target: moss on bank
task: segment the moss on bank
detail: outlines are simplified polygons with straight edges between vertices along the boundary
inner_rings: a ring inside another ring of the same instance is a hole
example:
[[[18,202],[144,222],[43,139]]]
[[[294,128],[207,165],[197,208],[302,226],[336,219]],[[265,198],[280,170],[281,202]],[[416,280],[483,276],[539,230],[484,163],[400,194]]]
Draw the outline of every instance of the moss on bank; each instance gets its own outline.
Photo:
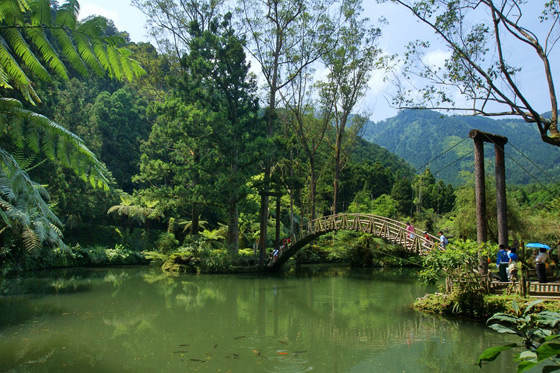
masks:
[[[470,299],[466,299],[465,294],[460,294],[456,292],[448,294],[439,293],[429,294],[417,299],[414,304],[415,309],[428,313],[449,316],[457,316],[480,320],[485,320],[497,312],[513,313],[512,301],[515,300],[521,309],[525,308],[535,298],[526,298],[516,295],[486,295],[474,296]],[[560,312],[560,300],[546,300],[534,307],[533,312],[536,313],[544,311]]]

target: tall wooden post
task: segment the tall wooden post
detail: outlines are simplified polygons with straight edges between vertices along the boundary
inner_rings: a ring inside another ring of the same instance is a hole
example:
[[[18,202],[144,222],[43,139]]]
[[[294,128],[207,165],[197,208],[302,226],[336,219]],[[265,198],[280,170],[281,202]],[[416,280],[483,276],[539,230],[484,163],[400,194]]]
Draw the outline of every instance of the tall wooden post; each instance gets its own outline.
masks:
[[[494,143],[495,148],[496,166],[495,164],[496,184],[497,214],[498,226],[498,240],[500,244],[508,245],[507,214],[506,193],[505,172],[504,147],[508,140],[506,137],[483,132],[477,130],[473,130],[468,134],[474,141],[475,181],[476,207],[477,209],[477,243],[483,243],[487,241],[487,223],[484,163],[484,142],[489,142]],[[479,266],[480,273],[484,275],[488,273],[488,265],[487,258],[481,257],[480,268]]]
[[[508,244],[507,213],[506,186],[505,175],[505,169],[504,148],[505,142],[502,144],[495,143],[495,158],[496,162],[495,166],[496,186],[497,217],[498,228],[499,244],[504,244],[507,248]],[[505,139],[506,143],[507,139]]]
[[[484,154],[484,142],[480,139],[474,139],[474,152],[475,174],[475,194],[476,206],[477,228],[477,242],[482,243],[487,241],[487,221],[485,181]]]

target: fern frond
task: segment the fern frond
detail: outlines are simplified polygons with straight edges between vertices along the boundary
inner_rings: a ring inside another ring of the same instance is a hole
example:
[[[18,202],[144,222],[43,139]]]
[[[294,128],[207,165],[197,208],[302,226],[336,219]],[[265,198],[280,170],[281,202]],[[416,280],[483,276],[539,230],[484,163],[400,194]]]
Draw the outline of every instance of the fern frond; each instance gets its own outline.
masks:
[[[66,68],[64,64],[60,59],[58,54],[46,36],[41,29],[31,28],[33,29],[28,29],[26,33],[35,46],[39,51],[43,59],[50,68],[60,77],[65,80],[68,80],[68,73]]]
[[[29,167],[29,166],[33,164],[35,157],[36,156],[32,156],[30,157],[25,155],[22,149],[17,149],[11,153],[14,159],[17,163],[21,169],[25,169]]]
[[[73,37],[76,42],[76,48],[80,56],[88,68],[89,67],[96,74],[100,76],[104,74],[103,68],[95,55],[92,50],[92,46],[90,45],[89,40],[86,35],[81,34],[77,34]]]
[[[32,87],[30,80],[13,57],[9,50],[9,46],[1,34],[0,37],[0,63],[9,80],[14,82],[13,84],[24,96],[28,101],[33,102],[32,97],[37,97],[37,96]]]
[[[7,74],[2,67],[1,65],[0,67],[0,87],[3,88],[10,89],[14,88],[9,84],[9,78]]]
[[[10,128],[8,132],[10,138],[15,145],[19,148],[23,148],[25,144],[24,122],[23,118],[19,117],[20,118],[13,118],[10,122]]]
[[[18,100],[0,98],[0,112],[8,113],[10,126],[9,135],[14,143],[21,148],[26,144],[37,154],[40,150],[44,150],[45,155],[51,159],[57,159],[70,168],[78,175],[86,176],[91,181],[93,186],[107,188],[109,183],[107,178],[108,172],[106,168],[85,145],[81,138],[44,116],[22,108]]]
[[[36,26],[46,26],[50,27],[52,18],[51,13],[51,6],[49,0],[34,0],[29,3],[30,8],[31,18],[30,16],[31,25]]]
[[[67,58],[71,66],[77,70],[82,76],[88,76],[89,72],[87,67],[76,49],[72,41],[64,29],[53,29],[52,32],[58,43],[61,49],[62,55]]]
[[[30,226],[25,226],[23,229],[22,235],[21,236],[23,241],[24,247],[28,252],[32,252],[41,248],[41,241],[39,237],[34,230],[29,227]]]
[[[40,152],[40,146],[41,144],[40,139],[40,135],[36,129],[32,128],[31,128],[27,131],[26,136],[26,142],[28,146],[33,152],[38,153]]]
[[[111,64],[109,58],[107,51],[104,46],[100,41],[96,41],[93,45],[93,50],[96,57],[102,67],[107,73],[110,78],[115,78],[119,79],[119,77],[113,69]]]
[[[63,234],[59,227],[51,223],[49,223],[50,229],[54,231],[58,237],[63,237]]]
[[[6,29],[3,33],[5,39],[9,44],[16,55],[20,58],[24,65],[30,69],[33,74],[44,80],[49,80],[51,79],[50,75],[43,65],[39,61],[35,55],[31,50],[28,44],[18,30],[14,29]]]
[[[0,21],[6,25],[14,26],[15,27],[20,26],[24,24],[24,19],[23,14],[30,9],[29,5],[26,0],[5,0],[0,3]]]
[[[77,25],[77,17],[79,13],[79,3],[75,0],[71,0],[60,5],[56,14],[55,22],[57,26],[66,28],[71,29],[75,29]]]
[[[80,24],[76,30],[78,32],[84,34],[93,39],[101,39],[101,35],[103,31],[107,26],[107,20],[103,17],[95,17],[88,20]]]
[[[123,72],[121,64],[121,59],[119,55],[118,51],[114,46],[110,45],[108,45],[106,51],[107,49],[107,55],[111,70],[114,72],[114,75],[116,79],[121,80],[123,79]]]

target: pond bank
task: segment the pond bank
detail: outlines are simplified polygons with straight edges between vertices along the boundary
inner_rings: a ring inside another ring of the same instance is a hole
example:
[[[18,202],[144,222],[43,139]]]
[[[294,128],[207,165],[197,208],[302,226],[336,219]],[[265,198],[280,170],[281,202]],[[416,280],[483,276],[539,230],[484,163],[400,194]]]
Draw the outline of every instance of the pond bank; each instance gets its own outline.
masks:
[[[428,294],[415,300],[414,305],[414,309],[431,314],[435,314],[452,317],[465,317],[474,320],[485,321],[494,314],[500,312],[508,313],[513,311],[513,307],[512,303],[514,299],[520,308],[524,308],[536,299],[532,298],[524,298],[516,294],[510,295],[482,295],[467,295],[454,292],[447,294],[437,292],[432,294]],[[560,312],[560,301],[556,300],[545,300],[533,308],[533,313],[538,313],[543,311]]]

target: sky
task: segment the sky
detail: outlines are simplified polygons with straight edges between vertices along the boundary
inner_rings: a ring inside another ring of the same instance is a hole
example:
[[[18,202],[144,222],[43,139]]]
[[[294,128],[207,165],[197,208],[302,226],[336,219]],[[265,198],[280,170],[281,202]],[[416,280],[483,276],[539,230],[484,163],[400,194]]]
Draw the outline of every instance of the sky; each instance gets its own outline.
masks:
[[[403,8],[390,3],[380,4],[372,0],[364,0],[364,14],[373,20],[377,20],[381,16],[388,20],[388,24],[382,27],[383,35],[379,42],[379,46],[390,54],[402,54],[405,46],[408,42],[416,39],[431,40],[433,45],[425,59],[435,64],[441,65],[450,53],[442,46],[438,44],[431,31],[414,18]],[[90,15],[101,15],[112,20],[120,31],[128,31],[133,42],[149,41],[145,27],[146,17],[142,12],[130,4],[130,0],[80,0],[80,17],[84,18]],[[523,88],[527,90],[532,101],[536,103],[536,109],[542,112],[550,111],[547,87],[542,74],[542,66],[535,62],[535,58],[529,58],[528,50],[506,49],[506,53],[509,59],[516,62],[523,67],[520,84]],[[360,113],[367,114],[372,121],[379,121],[394,116],[399,112],[396,108],[391,107],[390,101],[395,88],[389,83],[383,81],[384,75],[380,73],[374,73],[369,84],[369,89],[364,98],[359,104],[358,109]],[[551,58],[554,76],[558,76],[560,72],[560,65],[554,62],[560,61],[560,51],[559,47]],[[457,99],[461,102],[461,97],[457,95]]]

